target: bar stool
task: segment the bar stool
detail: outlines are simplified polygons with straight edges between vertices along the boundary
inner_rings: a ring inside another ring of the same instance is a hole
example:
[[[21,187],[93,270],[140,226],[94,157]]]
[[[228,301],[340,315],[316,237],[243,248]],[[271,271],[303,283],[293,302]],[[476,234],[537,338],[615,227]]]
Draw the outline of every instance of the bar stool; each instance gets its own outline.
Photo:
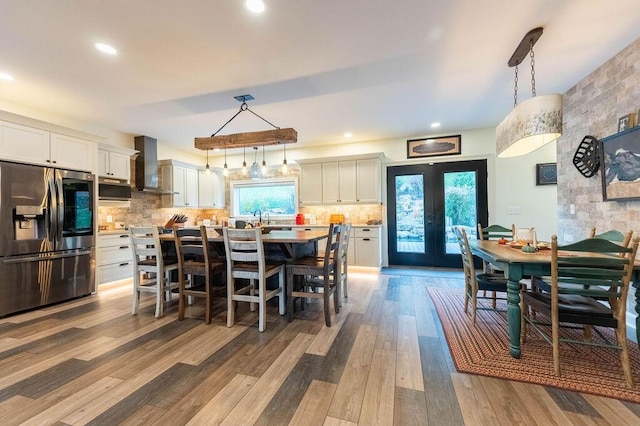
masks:
[[[289,322],[293,320],[293,303],[295,297],[308,298],[323,298],[325,320],[326,327],[331,327],[330,298],[333,294],[335,312],[339,314],[339,288],[340,284],[339,269],[339,251],[341,228],[341,224],[330,224],[324,257],[319,259],[315,257],[306,257],[294,260],[286,266],[287,276],[287,313]],[[300,282],[296,285],[296,276]]]
[[[198,229],[184,229],[174,225],[173,230],[178,262],[179,284],[179,304],[178,319],[183,321],[185,314],[187,301],[187,297],[199,297],[205,299],[205,324],[210,324],[213,304],[214,295],[223,295],[227,292],[223,286],[214,286],[213,276],[224,275],[225,269],[224,263],[213,259],[209,249],[206,229],[203,225]],[[204,283],[200,284],[196,283],[195,276],[204,276]],[[220,281],[224,283],[224,278]]]
[[[170,272],[178,269],[178,261],[174,258],[165,258],[162,253],[157,226],[146,225],[148,226],[130,226],[130,232],[131,244],[133,252],[134,268],[134,289],[132,313],[134,315],[138,313],[140,296],[142,292],[155,293],[156,297],[156,305],[155,318],[163,317],[163,307],[165,299],[165,291],[170,295],[170,290],[177,287],[179,283],[170,281]],[[150,272],[156,276],[150,278],[141,278],[141,274],[145,274]]]
[[[266,327],[266,302],[276,296],[279,296],[279,309],[280,315],[285,315],[285,292],[284,288],[285,274],[284,263],[273,263],[265,261],[264,249],[261,228],[243,229],[231,229],[224,226],[223,233],[227,264],[227,301],[228,305],[227,314],[227,327],[233,326],[235,319],[235,302],[250,302],[252,311],[256,302],[259,310],[259,331],[263,332]],[[279,278],[279,287],[273,290],[267,290],[266,285],[267,278],[277,274]],[[243,284],[240,288],[236,288],[236,279],[250,280],[247,286]]]

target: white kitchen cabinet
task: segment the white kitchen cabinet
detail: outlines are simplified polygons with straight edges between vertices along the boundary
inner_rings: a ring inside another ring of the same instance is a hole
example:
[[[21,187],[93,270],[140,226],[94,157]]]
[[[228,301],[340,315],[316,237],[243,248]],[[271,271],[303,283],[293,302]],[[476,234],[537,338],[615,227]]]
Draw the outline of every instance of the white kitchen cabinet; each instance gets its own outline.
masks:
[[[345,204],[355,204],[357,199],[356,190],[356,180],[357,172],[355,159],[350,161],[330,162],[322,163],[322,196],[324,204],[342,203]]]
[[[357,266],[380,267],[381,265],[381,250],[380,246],[381,240],[381,227],[354,227],[354,237],[352,243],[350,240],[350,245],[353,243],[355,251],[355,260],[352,264]]]
[[[130,181],[130,163],[131,159],[130,155],[101,148],[98,151],[98,174],[100,177],[104,177],[120,179]]]
[[[221,172],[212,170],[208,175],[205,171],[199,171],[198,176],[198,206],[203,207],[216,208],[220,209],[225,208],[225,180],[224,176]]]
[[[162,188],[173,193],[162,195],[162,203],[163,207],[198,207],[198,170],[182,163],[181,164],[172,160],[163,160],[159,162],[160,176],[162,183]]]
[[[106,234],[99,234],[97,239],[98,257],[97,273],[98,283],[102,284],[113,281],[125,279],[133,277],[133,255],[129,232],[125,230]]]
[[[39,129],[8,122],[0,122],[0,156],[4,159],[18,162],[29,163],[76,170],[93,171],[94,157],[96,146],[94,142],[70,136],[54,133]]]
[[[313,163],[311,164],[301,164],[300,185],[300,190],[299,201],[302,206],[316,205],[320,205],[323,203],[322,182],[322,163]]]
[[[357,166],[356,164],[357,174],[356,178],[357,182],[357,203],[377,203],[381,202],[381,163],[379,159],[364,159],[362,160],[357,160]]]

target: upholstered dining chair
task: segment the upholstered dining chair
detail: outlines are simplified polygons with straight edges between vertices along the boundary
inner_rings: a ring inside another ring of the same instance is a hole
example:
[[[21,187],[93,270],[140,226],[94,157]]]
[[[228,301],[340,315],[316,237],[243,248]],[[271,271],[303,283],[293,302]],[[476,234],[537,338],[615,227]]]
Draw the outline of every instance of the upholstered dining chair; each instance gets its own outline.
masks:
[[[507,292],[507,280],[502,273],[476,273],[473,261],[473,256],[470,249],[468,240],[465,229],[460,227],[455,227],[454,231],[459,244],[462,259],[465,282],[465,297],[464,312],[468,312],[469,299],[471,302],[471,312],[473,325],[476,323],[476,314],[477,310],[497,310],[495,304],[495,300],[506,300],[506,297],[499,298],[494,295],[493,297],[479,296],[478,294],[479,290],[486,291],[505,293]],[[478,299],[491,299],[493,303],[491,308],[482,306],[478,306]]]
[[[286,265],[287,281],[287,313],[289,322],[293,320],[294,298],[315,298],[323,300],[326,327],[331,327],[330,299],[333,294],[335,312],[339,314],[339,291],[341,279],[339,275],[340,268],[339,264],[340,260],[339,251],[342,225],[330,223],[325,251],[323,258],[311,257],[305,257],[293,260]]]
[[[262,232],[260,228],[242,229],[231,229],[224,226],[223,233],[227,264],[227,326],[232,327],[235,321],[235,308],[236,302],[249,302],[252,310],[257,302],[259,313],[259,331],[263,332],[266,327],[266,302],[274,297],[279,296],[279,315],[285,315],[285,267],[283,262],[266,262],[262,237]],[[279,278],[279,286],[275,289],[267,289],[266,282],[268,278],[277,274]],[[248,285],[241,281],[238,287],[235,280],[248,280]]]
[[[568,245],[558,246],[557,236],[553,235],[551,246],[551,277],[543,277],[550,283],[550,292],[526,291],[522,293],[522,341],[525,341],[527,331],[530,327],[553,347],[554,369],[556,375],[561,376],[559,343],[585,344],[615,349],[621,352],[621,362],[627,386],[631,388],[633,384],[628,352],[626,332],[626,300],[631,276],[640,238],[635,238],[629,248],[607,240],[598,238],[590,238]],[[604,343],[595,343],[589,340],[578,340],[560,335],[560,326],[577,328],[568,324],[579,324],[581,329],[586,326],[595,330]],[[532,307],[539,313],[545,313],[551,322],[541,323],[539,314],[535,319],[527,316],[528,307]],[[597,327],[614,328],[617,342],[611,342]],[[547,330],[551,324],[551,335]],[[606,299],[607,305],[600,302]]]
[[[188,297],[205,298],[205,324],[210,324],[211,322],[214,295],[221,295],[226,296],[226,289],[224,283],[225,266],[223,262],[214,258],[210,252],[205,227],[186,229],[174,225],[173,230],[175,244],[178,261],[179,289],[179,301],[178,320],[184,320]],[[198,276],[203,277],[202,284],[197,281]],[[217,286],[215,285],[214,277],[219,277]]]
[[[148,225],[146,226],[130,226],[130,235],[134,264],[134,274],[133,285],[134,291],[132,313],[137,315],[141,293],[154,293],[156,297],[156,303],[155,318],[163,317],[164,310],[165,292],[170,296],[172,290],[178,286],[178,282],[170,282],[170,272],[178,269],[178,262],[176,258],[163,257],[157,226]],[[150,273],[154,275],[149,278],[144,278]]]

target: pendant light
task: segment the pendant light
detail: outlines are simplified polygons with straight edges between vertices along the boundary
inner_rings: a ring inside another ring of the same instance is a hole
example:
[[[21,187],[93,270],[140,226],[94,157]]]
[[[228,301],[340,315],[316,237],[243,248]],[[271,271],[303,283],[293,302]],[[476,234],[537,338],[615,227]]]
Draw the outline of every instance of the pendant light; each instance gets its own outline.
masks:
[[[282,173],[282,174],[286,175],[288,173],[288,169],[286,155],[286,143],[283,143],[283,161],[281,169]]]
[[[257,147],[253,147],[254,151],[254,161],[250,168],[250,177],[253,179],[258,179],[263,177],[263,175],[261,171],[261,169],[257,162],[257,153],[259,148]]]
[[[246,147],[243,147],[243,160],[242,171],[242,175],[246,176],[248,173],[248,171],[246,161]]]
[[[496,128],[496,148],[497,156],[503,158],[513,157],[527,154],[560,137],[562,133],[562,95],[556,94],[541,96],[536,96],[535,79],[535,60],[533,46],[544,30],[540,27],[528,32],[519,44],[508,63],[509,67],[515,67],[514,100],[514,108]],[[518,105],[517,100],[518,66],[528,54],[530,56],[531,66],[531,75],[532,97]]]
[[[208,150],[209,152],[208,148],[206,153],[207,155],[207,157],[205,169],[205,174],[210,175],[211,173],[210,167],[208,159]]]
[[[266,175],[268,170],[267,168],[267,164],[265,160],[264,143],[262,146],[262,151],[263,157],[261,171],[262,171],[262,175]]]
[[[224,151],[224,156],[225,158],[223,170],[223,175],[228,177],[229,171],[227,163],[227,150],[225,146]]]

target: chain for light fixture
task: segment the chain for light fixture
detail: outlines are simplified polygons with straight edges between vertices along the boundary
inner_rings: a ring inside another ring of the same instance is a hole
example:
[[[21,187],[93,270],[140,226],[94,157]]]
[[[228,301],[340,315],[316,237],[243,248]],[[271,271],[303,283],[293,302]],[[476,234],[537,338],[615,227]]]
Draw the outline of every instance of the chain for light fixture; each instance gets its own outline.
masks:
[[[287,174],[288,170],[288,168],[286,156],[286,143],[284,143],[283,146],[284,159],[283,160],[282,169],[281,167],[282,174]]]
[[[514,109],[517,105],[517,101],[518,87],[518,65],[515,65],[515,69],[514,88]]]
[[[242,170],[242,174],[246,176],[247,174],[246,154],[246,147],[243,147],[243,159]]]
[[[265,147],[263,143],[262,148],[262,152],[263,156],[262,163],[262,173],[264,176],[267,172],[267,164],[265,160]]]
[[[224,160],[223,175],[228,177],[229,171],[227,163],[227,150],[225,146],[224,151]]]
[[[208,154],[209,150],[207,148],[206,157],[207,158],[206,161],[205,172],[208,176],[211,172],[210,167],[208,159]]]
[[[531,74],[531,79],[532,97],[536,97],[535,76],[535,62],[533,45],[533,41],[531,41],[530,44],[530,52]]]

